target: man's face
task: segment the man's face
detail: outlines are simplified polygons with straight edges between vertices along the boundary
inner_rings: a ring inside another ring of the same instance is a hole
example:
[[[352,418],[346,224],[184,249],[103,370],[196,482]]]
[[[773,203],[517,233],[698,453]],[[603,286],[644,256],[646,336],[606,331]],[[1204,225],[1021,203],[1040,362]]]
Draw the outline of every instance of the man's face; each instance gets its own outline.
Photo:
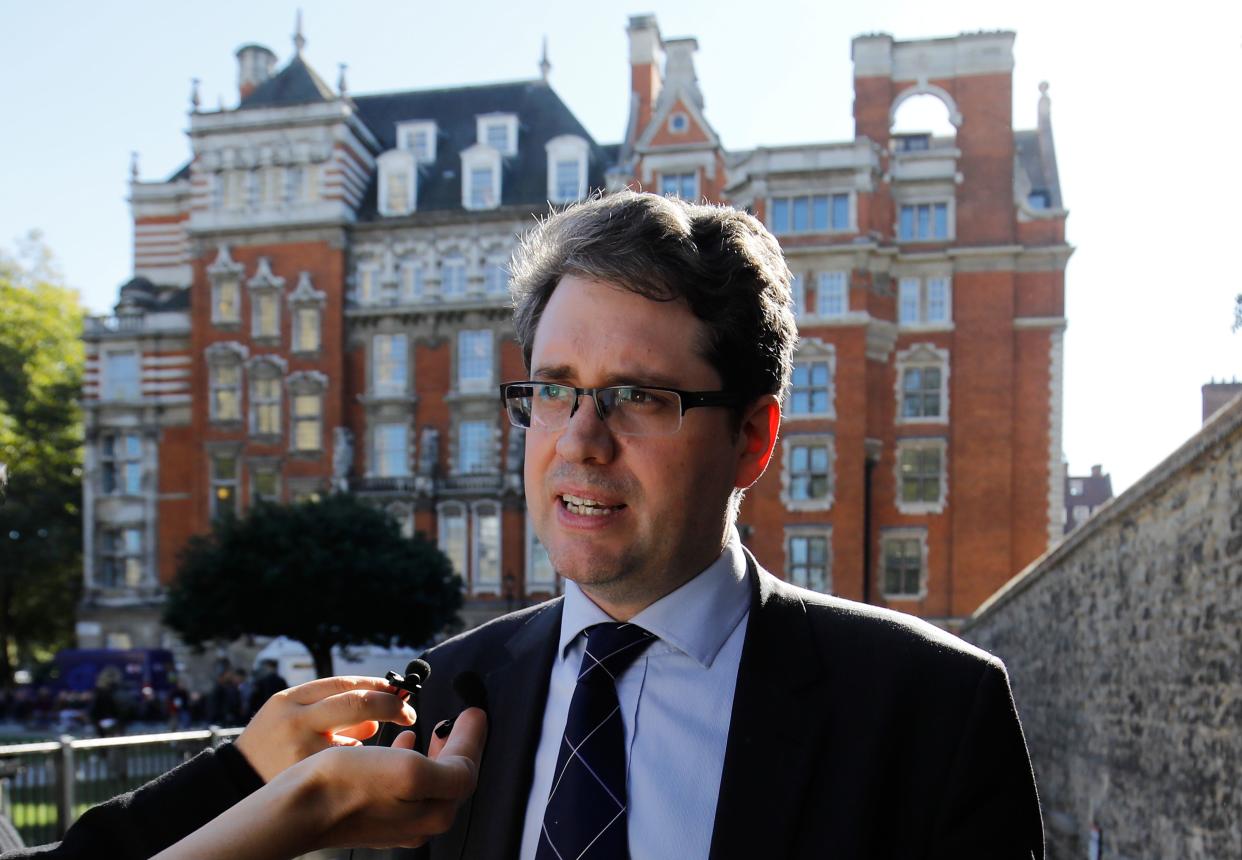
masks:
[[[661,436],[615,436],[599,418],[591,401],[584,398],[565,429],[552,431],[532,427],[526,434],[525,482],[529,516],[558,573],[578,583],[591,598],[614,617],[624,620],[700,572],[720,554],[726,537],[728,504],[742,447],[731,431],[729,410],[715,407],[689,409],[676,434]],[[707,391],[721,389],[719,374],[697,351],[706,329],[683,302],[657,302],[608,284],[566,275],[553,292],[537,328],[531,356],[531,378],[582,387],[634,384]],[[603,504],[606,512],[576,513],[566,505],[566,495]]]

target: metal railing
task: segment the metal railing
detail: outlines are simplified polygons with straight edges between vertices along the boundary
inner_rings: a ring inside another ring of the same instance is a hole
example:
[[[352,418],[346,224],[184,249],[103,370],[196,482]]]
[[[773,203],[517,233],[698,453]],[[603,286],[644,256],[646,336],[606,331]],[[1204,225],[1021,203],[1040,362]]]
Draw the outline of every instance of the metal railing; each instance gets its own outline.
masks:
[[[210,746],[214,747],[241,733],[242,728],[213,728],[201,730],[81,740],[65,735],[57,741],[0,746],[0,811],[12,822],[26,845],[38,845],[59,840],[72,822],[87,809],[160,776]]]

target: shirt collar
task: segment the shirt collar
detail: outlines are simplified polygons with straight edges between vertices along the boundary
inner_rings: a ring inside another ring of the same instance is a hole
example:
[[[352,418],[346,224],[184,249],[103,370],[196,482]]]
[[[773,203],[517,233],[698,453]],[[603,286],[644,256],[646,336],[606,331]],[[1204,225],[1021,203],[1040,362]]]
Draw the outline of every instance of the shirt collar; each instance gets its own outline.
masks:
[[[689,656],[706,669],[711,666],[717,654],[736,626],[748,612],[751,596],[747,576],[747,563],[736,528],[731,528],[729,538],[720,557],[704,570],[680,587],[639,612],[630,620],[652,633],[665,643]],[[580,633],[594,624],[612,622],[611,618],[584,594],[575,582],[566,580],[558,654],[563,656]]]

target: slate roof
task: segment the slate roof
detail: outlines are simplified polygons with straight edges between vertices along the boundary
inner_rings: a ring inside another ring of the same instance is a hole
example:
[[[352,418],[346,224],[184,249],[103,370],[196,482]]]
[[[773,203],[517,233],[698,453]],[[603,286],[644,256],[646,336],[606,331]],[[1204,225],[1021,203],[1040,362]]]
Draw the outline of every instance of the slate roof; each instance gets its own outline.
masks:
[[[589,144],[588,188],[604,188],[604,170],[612,163],[604,147],[599,146],[555,92],[542,80],[523,81],[428,90],[352,96],[359,115],[380,143],[382,152],[396,147],[396,124],[408,121],[434,120],[437,128],[436,161],[418,166],[417,212],[461,209],[461,152],[477,142],[476,115],[494,113],[513,113],[518,117],[517,155],[502,158],[502,206],[547,207],[547,156],[545,146],[550,139],[567,133],[583,137]],[[361,220],[378,220],[376,193],[377,177],[373,176],[357,216]]]
[[[1040,132],[1036,130],[1015,131],[1014,140],[1018,162],[1030,179],[1032,191],[1047,191],[1049,208],[1056,209],[1062,208],[1062,200],[1054,153],[1046,152],[1041,148]]]
[[[289,63],[274,76],[260,85],[238,104],[238,109],[288,106],[329,101],[336,99],[336,94],[300,56],[296,55]]]
[[[135,307],[151,312],[188,310],[190,306],[189,289],[181,287],[156,285],[145,277],[137,276],[122,285],[119,291],[120,296],[116,308]]]

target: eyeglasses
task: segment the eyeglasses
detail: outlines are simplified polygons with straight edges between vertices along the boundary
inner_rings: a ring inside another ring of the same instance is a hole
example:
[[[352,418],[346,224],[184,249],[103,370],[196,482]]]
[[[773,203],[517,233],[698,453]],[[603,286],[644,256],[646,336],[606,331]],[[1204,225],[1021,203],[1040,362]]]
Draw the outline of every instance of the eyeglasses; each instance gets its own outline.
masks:
[[[556,430],[564,429],[578,409],[580,398],[585,395],[592,398],[598,417],[617,435],[648,436],[671,435],[679,431],[685,410],[696,407],[733,407],[741,404],[741,396],[733,392],[719,391],[688,391],[659,387],[623,385],[594,388],[587,388],[537,381],[501,383],[501,396],[512,424],[517,427]]]

